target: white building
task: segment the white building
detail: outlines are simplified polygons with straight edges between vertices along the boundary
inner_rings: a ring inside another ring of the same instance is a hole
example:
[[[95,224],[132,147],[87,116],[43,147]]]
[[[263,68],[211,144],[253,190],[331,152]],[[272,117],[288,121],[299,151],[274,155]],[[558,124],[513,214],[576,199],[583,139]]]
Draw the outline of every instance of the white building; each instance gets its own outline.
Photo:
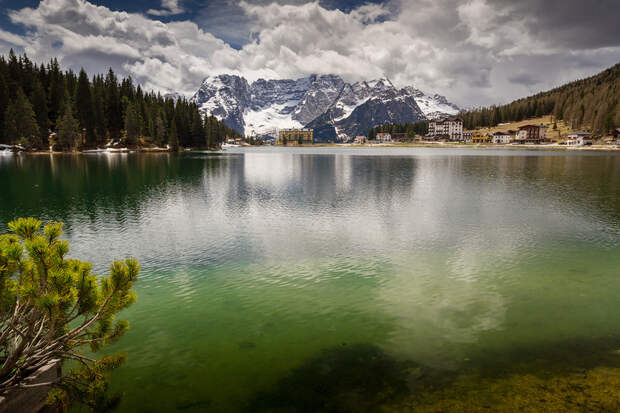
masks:
[[[391,142],[392,140],[391,134],[389,133],[377,133],[376,136],[376,140],[379,142]]]
[[[578,131],[573,133],[572,133],[567,136],[566,145],[577,146],[592,145],[592,134],[588,132],[584,131]]]
[[[366,136],[356,136],[354,139],[354,144],[365,144],[367,140]]]
[[[519,127],[516,137],[516,141],[519,143],[528,144],[538,144],[542,143],[546,141],[546,126],[542,125],[526,125]]]
[[[513,136],[508,133],[504,132],[497,132],[493,134],[492,142],[495,144],[508,144],[512,142],[513,140]]]
[[[463,141],[463,121],[459,118],[445,118],[443,119],[431,120],[429,123],[429,130],[428,135],[435,137],[447,136],[451,141]]]

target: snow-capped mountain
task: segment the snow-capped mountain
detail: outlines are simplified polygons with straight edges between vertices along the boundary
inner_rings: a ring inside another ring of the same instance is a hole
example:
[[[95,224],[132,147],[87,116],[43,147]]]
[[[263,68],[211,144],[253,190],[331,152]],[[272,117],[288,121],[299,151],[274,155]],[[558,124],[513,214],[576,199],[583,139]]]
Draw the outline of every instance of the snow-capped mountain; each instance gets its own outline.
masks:
[[[407,91],[413,96],[421,109],[429,119],[433,119],[448,115],[456,115],[460,110],[458,106],[450,102],[443,96],[438,94],[428,95],[421,91],[412,87],[406,87]]]
[[[242,77],[234,75],[219,75],[206,78],[192,99],[197,103],[202,113],[212,114],[236,130],[248,136],[274,136],[277,129],[290,128],[313,127],[316,140],[344,140],[359,134],[365,135],[372,126],[395,122],[403,123],[425,119],[445,114],[456,114],[459,109],[440,95],[430,96],[412,87],[398,89],[386,78],[349,84],[337,75],[313,75],[295,80],[286,79],[272,80],[260,79],[250,84]]]
[[[244,118],[244,113],[250,102],[249,84],[244,78],[234,75],[220,75],[206,78],[199,89],[192,98],[198,105],[202,114],[207,114],[216,116],[219,120],[223,120],[228,126],[244,134],[245,123]]]
[[[333,75],[315,76],[309,77],[312,81],[310,87],[306,92],[293,113],[293,119],[303,124],[307,124],[321,115],[331,106],[341,93],[345,83],[339,76]]]
[[[369,129],[377,125],[388,123],[401,123],[427,119],[425,115],[409,91],[395,88],[388,79],[380,79],[375,81],[346,84],[335,101],[323,114],[306,125],[315,131],[314,135],[317,140],[324,141],[331,141],[346,140],[357,135],[366,135]]]

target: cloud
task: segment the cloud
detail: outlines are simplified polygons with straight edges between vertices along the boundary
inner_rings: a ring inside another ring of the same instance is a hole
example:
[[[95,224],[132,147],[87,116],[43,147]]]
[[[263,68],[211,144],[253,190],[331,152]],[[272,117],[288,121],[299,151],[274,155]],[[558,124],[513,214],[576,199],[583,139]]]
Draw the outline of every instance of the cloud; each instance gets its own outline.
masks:
[[[104,72],[110,66],[124,75],[131,75],[146,87],[162,91],[173,90],[188,94],[194,91],[202,79],[213,72],[227,71],[238,65],[239,59],[237,52],[221,40],[202,30],[194,23],[187,21],[165,23],[137,14],[114,11],[102,6],[96,6],[84,0],[43,0],[36,9],[26,8],[8,13],[12,22],[25,25],[28,33],[20,38],[25,42],[24,50],[41,62],[57,55],[63,65],[75,68],[83,67],[91,73]],[[217,62],[224,62],[224,67]]]
[[[42,0],[38,6],[9,12],[12,22],[27,27],[24,37],[0,30],[0,42],[22,47],[32,57],[42,62],[56,55],[63,65],[77,69],[83,67],[91,73],[101,73],[111,66],[123,75],[131,75],[147,88],[192,94],[205,76],[222,73],[241,74],[252,80],[259,78],[294,78],[312,74],[336,73],[350,82],[387,76],[398,86],[412,85],[429,92],[443,94],[459,105],[469,106],[504,102],[532,93],[532,87],[549,88],[562,81],[590,75],[620,60],[620,32],[609,15],[620,15],[620,2],[607,0],[596,0],[589,9],[576,0],[557,1],[526,0],[517,3],[505,0],[391,0],[380,4],[369,3],[347,8],[327,7],[317,1],[308,3],[287,0],[287,4],[262,0],[235,2],[220,0],[208,3],[201,11],[194,10],[198,23],[187,20],[164,22],[141,14],[116,11],[81,0]],[[155,17],[183,12],[178,1],[163,0],[161,10],[148,10]],[[238,41],[234,47],[212,34]],[[557,5],[556,14],[551,13],[548,3]]]
[[[4,30],[0,29],[0,41],[6,43],[10,45],[16,45],[14,46],[24,47],[28,45],[28,42],[22,37]]]
[[[577,0],[521,0],[517,2],[513,0],[494,0],[495,8],[512,10],[512,16],[526,16],[524,30],[537,38],[545,39],[556,47],[562,49],[581,50],[611,47],[620,45],[620,27],[617,16],[620,15],[620,3],[616,0],[593,0],[589,1]]]
[[[183,8],[179,6],[179,0],[162,0],[161,5],[161,9],[158,10],[154,9],[149,9],[146,14],[157,16],[168,16],[181,14],[185,12]]]
[[[521,84],[528,86],[532,86],[541,82],[534,74],[527,72],[522,72],[508,77],[509,81],[514,83]]]

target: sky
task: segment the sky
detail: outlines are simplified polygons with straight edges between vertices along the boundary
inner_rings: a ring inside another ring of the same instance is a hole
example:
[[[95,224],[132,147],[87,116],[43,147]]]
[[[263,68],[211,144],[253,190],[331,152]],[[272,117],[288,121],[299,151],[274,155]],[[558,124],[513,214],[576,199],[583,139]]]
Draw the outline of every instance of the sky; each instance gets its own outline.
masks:
[[[250,81],[260,78],[296,78],[314,74],[337,74],[350,82],[387,77],[397,86],[414,86],[428,93],[439,93],[462,107],[500,104],[594,74],[620,62],[620,0],[399,0],[371,1],[319,0],[311,2],[298,0],[122,0],[0,0],[0,53],[7,53],[11,47],[40,63],[56,56],[63,67],[78,71],[83,67],[90,75],[105,72],[110,66],[121,75],[129,75],[147,89],[192,95],[207,76],[225,73],[243,75]]]

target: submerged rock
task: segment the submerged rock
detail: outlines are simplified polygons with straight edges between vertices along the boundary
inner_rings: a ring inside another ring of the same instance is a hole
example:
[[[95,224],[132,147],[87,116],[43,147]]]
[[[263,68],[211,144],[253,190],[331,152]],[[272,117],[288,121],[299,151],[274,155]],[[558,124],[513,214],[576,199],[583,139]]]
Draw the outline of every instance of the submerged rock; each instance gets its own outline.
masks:
[[[278,382],[271,391],[257,395],[249,404],[247,411],[274,412],[362,412],[376,411],[381,406],[397,400],[408,393],[411,378],[422,374],[412,362],[402,362],[395,360],[378,347],[368,344],[355,344],[327,349],[291,371],[289,375]]]

